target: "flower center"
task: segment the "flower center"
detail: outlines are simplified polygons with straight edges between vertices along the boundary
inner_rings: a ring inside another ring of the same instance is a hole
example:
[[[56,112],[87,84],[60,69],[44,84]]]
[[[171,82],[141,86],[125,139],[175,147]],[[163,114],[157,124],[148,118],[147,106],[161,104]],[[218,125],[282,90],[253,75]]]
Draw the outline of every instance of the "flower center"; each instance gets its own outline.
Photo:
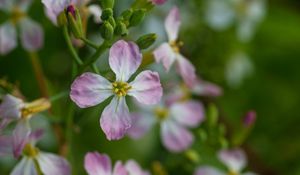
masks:
[[[112,82],[113,89],[113,93],[114,93],[118,96],[120,97],[125,96],[127,95],[128,89],[129,91],[132,87],[126,82],[114,82],[113,84]]]
[[[232,171],[231,171],[226,175],[239,175],[239,173]]]
[[[36,100],[30,103],[27,103],[21,110],[21,114],[22,118],[27,118],[31,116],[33,114],[41,112],[50,108],[51,106],[51,105],[50,101],[44,98],[43,98]]]
[[[170,41],[169,44],[174,52],[177,53],[181,52],[180,51],[180,47],[183,46],[183,42],[179,41]]]
[[[161,121],[167,119],[169,115],[169,110],[165,108],[159,107],[158,107],[154,109],[154,113],[157,118]]]
[[[38,155],[39,151],[39,150],[30,144],[28,144],[30,143],[26,144],[23,150],[24,155],[28,156],[29,157],[36,157]]]
[[[11,15],[11,19],[13,24],[17,24],[22,18],[26,16],[26,13],[25,13],[21,10],[18,8],[16,7],[12,9]]]

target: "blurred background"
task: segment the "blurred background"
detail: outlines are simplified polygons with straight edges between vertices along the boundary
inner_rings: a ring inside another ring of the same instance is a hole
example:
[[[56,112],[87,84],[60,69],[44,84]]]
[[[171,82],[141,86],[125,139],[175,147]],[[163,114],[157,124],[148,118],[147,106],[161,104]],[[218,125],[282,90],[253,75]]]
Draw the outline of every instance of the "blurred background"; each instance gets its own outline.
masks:
[[[136,40],[139,35],[149,32],[157,33],[159,37],[156,46],[166,39],[163,24],[165,17],[174,4],[178,5],[182,14],[182,26],[179,39],[185,43],[181,51],[197,66],[197,73],[204,79],[220,85],[224,91],[224,95],[215,99],[203,99],[204,103],[214,101],[220,110],[220,121],[226,125],[229,139],[231,134],[239,131],[242,116],[250,109],[257,111],[257,120],[253,129],[243,146],[248,155],[249,163],[249,169],[264,175],[277,175],[281,174],[290,175],[300,174],[300,129],[299,125],[300,121],[299,111],[300,99],[299,91],[300,87],[300,4],[299,0],[269,0],[264,7],[265,13],[255,28],[255,32],[248,42],[240,41],[237,36],[237,22],[233,22],[224,29],[217,30],[210,26],[207,18],[208,2],[204,0],[190,0],[180,1],[170,0],[166,5],[156,8],[146,18],[141,27],[133,29],[128,38]],[[158,161],[172,174],[186,174],[196,166],[192,166],[179,154],[169,154],[161,145],[159,137],[158,127],[153,129],[150,133],[141,140],[135,141],[125,138],[120,141],[108,142],[99,127],[98,121],[104,104],[93,108],[75,111],[74,143],[73,157],[76,163],[75,171],[79,174],[84,174],[83,163],[83,156],[88,151],[98,150],[107,153],[115,160],[126,160],[132,158],[137,160],[146,168],[150,168],[154,161]],[[72,61],[60,29],[56,27],[45,17],[43,7],[40,1],[35,0],[29,11],[30,16],[44,27],[45,41],[43,49],[39,50],[40,60],[52,95],[68,90],[71,82],[71,69]],[[9,54],[0,56],[0,78],[18,85],[23,95],[29,100],[37,99],[40,95],[28,54],[20,46]],[[193,145],[194,149],[200,151],[200,163],[211,163],[222,167],[215,159],[213,149],[208,146],[204,147],[200,141]],[[52,114],[45,114],[50,122],[57,123],[64,115],[64,106],[68,103],[67,99],[55,102]],[[54,135],[48,134],[45,140],[39,145],[45,150],[57,152],[58,148]],[[88,37],[95,41],[100,43],[101,37],[97,32],[98,26],[91,22],[88,28]],[[0,163],[0,174],[6,175],[14,164],[10,158]],[[130,0],[116,0],[117,5],[116,10],[117,15],[130,6]],[[91,53],[90,49],[82,48],[79,53],[83,57]],[[0,25],[5,21],[3,12],[0,12]],[[100,70],[105,70],[105,63],[99,63]],[[44,124],[36,124],[50,129],[49,122]],[[107,59],[104,55],[102,59]]]

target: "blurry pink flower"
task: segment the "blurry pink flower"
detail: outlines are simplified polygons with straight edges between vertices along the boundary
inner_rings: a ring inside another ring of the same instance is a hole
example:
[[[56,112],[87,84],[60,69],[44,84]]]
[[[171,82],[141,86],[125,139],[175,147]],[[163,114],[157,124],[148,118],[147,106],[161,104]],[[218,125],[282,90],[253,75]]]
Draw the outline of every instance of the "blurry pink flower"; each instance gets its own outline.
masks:
[[[3,55],[7,54],[13,50],[17,45],[17,27],[20,27],[20,33],[21,43],[24,49],[28,51],[36,51],[40,49],[43,45],[43,41],[44,35],[42,27],[37,23],[28,17],[26,13],[28,8],[31,3],[31,0],[16,1],[8,0],[2,0],[0,3],[0,9],[11,15],[10,20],[3,23],[0,27],[0,54]]]
[[[90,1],[91,0],[42,0],[42,2],[46,8],[46,14],[48,17],[53,23],[53,24],[57,25],[57,18],[59,15],[61,13],[70,6],[71,6],[75,5],[78,9],[87,7],[87,6]],[[97,5],[89,5],[87,9],[88,9],[89,14],[94,16],[95,17],[94,20],[96,23],[100,23],[101,21],[100,19],[102,12],[101,8]]]
[[[55,154],[43,152],[38,149],[34,147],[36,143],[41,137],[43,134],[43,130],[38,130],[36,131],[31,133],[29,138],[28,136],[26,141],[26,145],[24,148],[24,155],[20,162],[19,162],[13,170],[11,174],[12,175],[34,175],[38,174],[37,171],[36,167],[35,162],[37,163],[39,167],[41,172],[45,175],[70,175],[71,173],[70,167],[68,162],[67,161],[67,160],[62,157],[55,155]]]
[[[239,149],[233,149],[231,150],[222,150],[218,153],[218,157],[221,162],[228,168],[228,172],[223,172],[213,167],[209,166],[205,166],[199,167],[196,171],[194,175],[225,175],[229,173],[230,174],[252,175],[257,175],[254,173],[250,172],[242,173],[242,171],[245,167],[247,163],[246,155],[245,154],[243,150]]]
[[[147,172],[143,171],[140,167],[136,162],[132,160],[128,161],[124,166],[121,161],[117,161],[114,167],[115,168],[112,168],[112,164],[110,159],[108,155],[104,154],[100,154],[97,152],[89,152],[91,153],[87,153],[85,157],[84,166],[89,175],[151,175]]]
[[[100,75],[92,73],[85,73],[76,79],[73,83],[71,87],[70,97],[79,107],[84,108],[94,106],[102,102],[111,96],[113,96],[113,98],[108,106],[103,110],[100,122],[101,127],[105,133],[108,140],[114,140],[122,138],[126,132],[131,126],[131,119],[129,115],[129,110],[124,97],[128,95],[135,97],[140,103],[148,105],[155,104],[160,101],[162,94],[162,89],[158,73],[150,71],[142,71],[132,82],[128,83],[129,78],[136,72],[142,61],[142,56],[137,45],[132,42],[128,42],[121,40],[114,44],[110,50],[109,60],[109,64],[111,68],[116,75],[116,82],[110,82]]]
[[[131,116],[134,122],[132,128],[129,129],[128,134],[132,139],[137,139],[143,136],[155,123],[159,123],[161,128],[160,132],[163,145],[169,150],[173,152],[180,152],[186,150],[193,142],[194,138],[192,134],[188,129],[197,127],[204,119],[204,109],[201,103],[193,100],[181,102],[173,102],[170,104],[162,104],[158,106],[154,106],[150,108],[141,107],[141,112],[132,114]]]
[[[180,53],[180,42],[177,41],[178,39],[179,28],[181,24],[179,10],[176,6],[170,12],[166,19],[165,23],[165,27],[168,35],[169,41],[168,43],[164,43],[158,48],[154,51],[154,56],[156,60],[156,62],[162,62],[163,65],[167,72],[168,71],[169,71],[171,67],[174,63],[175,61],[177,68],[177,70],[183,79],[185,83],[189,86],[192,86],[195,82],[196,78],[195,69],[191,62],[182,55]]]
[[[167,0],[150,0],[153,4],[157,5],[161,5],[165,3]]]
[[[247,113],[244,117],[243,119],[243,123],[245,127],[249,127],[253,126],[254,122],[255,124],[256,118],[256,112],[252,110],[248,112]]]

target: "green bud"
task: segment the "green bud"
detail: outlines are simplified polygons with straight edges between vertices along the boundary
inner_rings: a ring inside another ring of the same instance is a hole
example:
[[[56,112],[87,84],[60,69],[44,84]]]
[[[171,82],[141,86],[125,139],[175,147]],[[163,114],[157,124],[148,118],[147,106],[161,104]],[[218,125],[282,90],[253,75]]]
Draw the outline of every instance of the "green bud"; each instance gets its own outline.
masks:
[[[191,150],[187,150],[185,153],[186,157],[191,161],[194,163],[196,163],[196,164],[200,162],[200,158],[198,154],[195,150],[189,149]]]
[[[123,18],[123,20],[129,20],[131,17],[133,13],[133,10],[132,9],[128,9],[124,11],[121,15]]]
[[[111,10],[114,6],[114,4],[115,0],[101,0],[100,3],[102,8],[104,9],[111,8]]]
[[[113,16],[113,10],[110,8],[106,8],[108,9],[104,9],[102,13],[101,18],[103,20],[107,20],[111,17]]]
[[[112,25],[107,21],[105,21],[102,25],[100,29],[100,32],[103,38],[107,40],[111,39],[113,36],[114,30]]]
[[[208,125],[211,127],[215,126],[216,122],[217,124],[218,118],[218,111],[217,107],[213,104],[209,104],[207,111]]]
[[[136,42],[140,49],[146,49],[150,47],[156,40],[157,39],[157,35],[154,33],[149,33],[151,34],[147,34],[140,37]]]
[[[115,34],[118,35],[122,35],[123,36],[128,34],[128,30],[126,26],[123,22],[119,21],[118,20],[115,30]]]
[[[71,8],[71,7],[68,7],[66,11],[67,15],[68,23],[72,32],[73,36],[78,39],[83,37],[84,35],[82,24],[82,22],[79,10],[76,7],[72,6],[72,10],[72,11],[68,9]]]
[[[136,26],[138,25],[143,21],[146,14],[146,10],[144,9],[136,9],[138,10],[134,10],[132,15],[129,21],[129,25],[132,26]]]
[[[60,13],[57,17],[57,23],[59,27],[61,27],[67,25],[68,21],[67,17],[65,12],[64,11]]]
[[[111,24],[114,29],[116,27],[116,23],[113,17],[109,17],[107,21]]]

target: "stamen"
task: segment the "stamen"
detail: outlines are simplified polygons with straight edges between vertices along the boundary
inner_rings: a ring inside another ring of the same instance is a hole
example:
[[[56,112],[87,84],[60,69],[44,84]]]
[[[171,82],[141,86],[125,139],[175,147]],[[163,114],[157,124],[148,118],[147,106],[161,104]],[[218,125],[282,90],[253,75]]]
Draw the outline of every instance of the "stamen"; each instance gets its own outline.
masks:
[[[127,95],[128,89],[129,91],[132,87],[126,82],[116,82],[112,83],[113,88],[113,92],[118,96],[120,97],[125,96]]]
[[[154,109],[154,113],[157,118],[161,121],[166,119],[167,117],[168,119],[169,114],[169,110],[165,108],[158,107]]]
[[[42,98],[37,100],[36,100],[30,103],[25,104],[24,108],[21,109],[21,114],[23,118],[27,118],[31,116],[33,114],[41,112],[50,108],[51,106],[51,104],[49,100],[44,98]]]
[[[39,152],[39,149],[38,149],[30,144],[28,144],[30,143],[26,144],[23,150],[24,155],[28,156],[29,157],[33,157],[33,158],[37,156]]]

